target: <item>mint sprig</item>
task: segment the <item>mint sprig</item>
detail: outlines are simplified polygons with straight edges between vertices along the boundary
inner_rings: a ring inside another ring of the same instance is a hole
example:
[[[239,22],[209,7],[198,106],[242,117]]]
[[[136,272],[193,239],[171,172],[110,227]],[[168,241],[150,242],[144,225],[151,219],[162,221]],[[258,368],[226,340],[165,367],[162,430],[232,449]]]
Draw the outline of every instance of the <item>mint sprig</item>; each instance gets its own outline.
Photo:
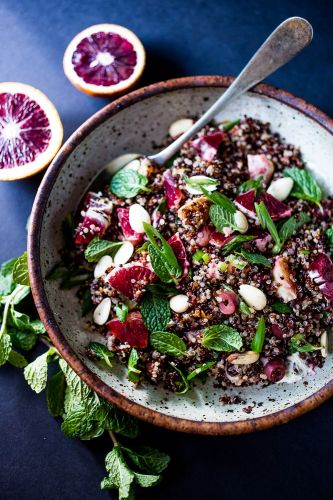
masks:
[[[288,168],[284,170],[283,174],[288,177],[292,178],[294,182],[294,186],[290,194],[291,196],[315,203],[319,206],[322,199],[322,192],[317,182],[314,178],[309,171],[302,169],[294,167],[295,168]]]
[[[239,332],[233,328],[225,324],[211,326],[203,330],[202,337],[202,345],[210,349],[218,351],[227,352],[239,351],[243,344],[242,338]]]
[[[322,349],[321,348],[320,346],[315,346],[311,344],[305,340],[305,335],[301,334],[294,334],[290,339],[289,346],[290,350],[292,353],[296,352],[300,352],[304,353],[311,352],[318,350]]]
[[[152,347],[162,354],[166,354],[177,357],[180,357],[184,355],[186,351],[186,346],[184,341],[177,335],[170,332],[157,331],[151,333],[150,338],[150,343]]]
[[[112,178],[110,186],[111,192],[117,196],[121,198],[132,198],[138,195],[140,191],[144,191],[148,192],[151,190],[145,186],[148,184],[148,178],[134,170],[127,168],[123,168],[115,174]]]

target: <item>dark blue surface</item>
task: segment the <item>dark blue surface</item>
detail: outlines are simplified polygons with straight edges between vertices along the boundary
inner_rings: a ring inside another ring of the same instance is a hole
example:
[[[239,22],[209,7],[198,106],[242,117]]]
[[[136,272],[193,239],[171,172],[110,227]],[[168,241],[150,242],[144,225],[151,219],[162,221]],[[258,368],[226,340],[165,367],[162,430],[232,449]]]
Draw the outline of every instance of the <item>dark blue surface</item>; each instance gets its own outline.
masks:
[[[125,25],[137,33],[147,49],[148,64],[142,85],[164,79],[195,74],[236,74],[254,51],[275,26],[286,17],[298,15],[308,18],[314,27],[315,37],[310,47],[292,63],[272,76],[269,81],[307,99],[333,116],[332,82],[333,78],[333,6],[331,0],[304,1],[299,0],[270,2],[247,0],[230,1],[222,0],[163,0],[84,0],[62,1],[28,0],[24,1],[0,0],[0,73],[2,81],[20,81],[32,84],[44,91],[58,108],[65,128],[66,137],[89,116],[103,106],[107,101],[85,96],[71,86],[62,72],[62,58],[66,45],[77,32],[91,24],[110,22]],[[170,453],[173,459],[170,469],[161,485],[154,489],[141,491],[137,498],[178,499],[234,498],[238,500],[277,498],[332,499],[331,477],[333,469],[333,400],[318,409],[287,425],[260,433],[245,436],[213,438],[177,434],[144,425],[143,439]],[[5,500],[81,499],[110,498],[110,493],[99,491],[99,483],[104,473],[103,459],[110,447],[107,437],[88,443],[66,439],[61,433],[59,423],[47,414],[44,394],[37,396],[28,389],[19,371],[6,366],[0,370],[0,497]],[[0,184],[1,216],[0,261],[20,254],[24,250],[26,240],[25,225],[41,176],[29,180]]]

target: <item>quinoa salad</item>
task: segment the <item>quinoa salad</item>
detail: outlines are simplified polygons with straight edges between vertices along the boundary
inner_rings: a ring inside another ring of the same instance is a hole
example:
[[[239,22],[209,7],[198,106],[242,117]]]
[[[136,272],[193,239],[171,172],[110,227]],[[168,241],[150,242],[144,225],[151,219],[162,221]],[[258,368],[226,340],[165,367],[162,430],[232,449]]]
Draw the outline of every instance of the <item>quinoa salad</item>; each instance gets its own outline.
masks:
[[[312,174],[306,170],[300,151],[271,131],[269,124],[247,117],[240,120],[207,126],[183,146],[179,154],[161,168],[151,163],[147,158],[139,157],[122,166],[99,192],[88,192],[76,217],[67,217],[63,224],[66,242],[61,261],[49,274],[49,279],[62,279],[60,288],[79,286],[77,295],[81,305],[85,326],[97,340],[87,344],[87,355],[110,371],[118,360],[126,366],[128,379],[134,384],[160,384],[168,390],[181,394],[185,393],[199,380],[212,379],[214,387],[247,386],[299,381],[309,374],[313,376],[323,366],[328,350],[327,332],[332,323],[333,281],[333,229],[332,225],[333,200],[325,197]],[[171,124],[168,141],[172,141],[194,123],[192,119],[184,118]]]

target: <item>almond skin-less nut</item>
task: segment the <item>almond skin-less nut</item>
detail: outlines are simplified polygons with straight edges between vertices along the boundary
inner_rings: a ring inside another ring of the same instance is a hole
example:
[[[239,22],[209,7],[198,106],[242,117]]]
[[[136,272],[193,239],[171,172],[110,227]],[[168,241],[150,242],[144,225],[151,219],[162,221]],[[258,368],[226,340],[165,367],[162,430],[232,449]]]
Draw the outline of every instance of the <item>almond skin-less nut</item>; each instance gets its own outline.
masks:
[[[108,255],[105,255],[99,260],[94,270],[94,276],[96,279],[101,277],[102,276],[106,273],[107,269],[111,267],[113,263],[112,257]]]
[[[246,233],[248,229],[248,222],[246,217],[242,212],[238,210],[235,214],[234,217],[234,221],[237,228],[240,233]]]
[[[136,204],[131,205],[129,209],[129,222],[132,229],[134,231],[138,233],[144,233],[145,231],[143,226],[143,222],[149,223],[150,225],[151,221],[150,216],[146,209],[142,206],[141,205],[136,203]]]
[[[267,304],[267,299],[265,294],[260,290],[257,287],[245,284],[244,284],[239,287],[239,293],[246,303],[251,307],[256,310],[260,310],[264,309]]]
[[[107,321],[109,317],[111,309],[111,299],[107,297],[103,299],[94,311],[93,316],[93,321],[98,325],[104,325]]]
[[[289,195],[293,187],[294,183],[293,179],[289,177],[283,177],[272,182],[269,187],[267,191],[269,194],[273,196],[280,201],[284,201]]]
[[[326,358],[328,354],[328,336],[327,332],[325,332],[321,335],[320,339],[321,353],[324,358]]]
[[[170,307],[174,312],[178,313],[182,313],[186,311],[188,309],[189,305],[189,300],[187,296],[187,295],[180,294],[175,296],[174,296],[169,300]]]
[[[126,264],[130,259],[133,254],[134,250],[134,247],[132,243],[126,240],[118,250],[114,256],[114,262],[115,266],[118,266]]]
[[[183,118],[183,119],[176,120],[176,121],[172,123],[169,129],[169,134],[173,140],[180,136],[185,132],[190,129],[194,122],[192,119],[187,118]]]
[[[286,303],[297,298],[297,290],[295,282],[294,282],[290,271],[288,265],[288,261],[287,257],[280,256],[276,258],[272,273],[274,280],[273,284],[277,285],[277,295]]]
[[[256,352],[252,351],[247,351],[243,353],[233,353],[227,357],[227,361],[231,364],[242,365],[246,365],[254,363],[258,361],[260,355]]]

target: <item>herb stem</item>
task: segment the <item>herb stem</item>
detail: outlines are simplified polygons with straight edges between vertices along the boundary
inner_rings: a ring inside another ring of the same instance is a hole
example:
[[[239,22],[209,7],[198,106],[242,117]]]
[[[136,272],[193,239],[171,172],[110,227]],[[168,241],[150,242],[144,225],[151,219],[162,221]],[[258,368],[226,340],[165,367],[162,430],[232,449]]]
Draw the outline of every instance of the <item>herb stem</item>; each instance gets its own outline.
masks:
[[[114,432],[109,430],[108,432],[111,439],[114,445],[114,446],[118,446],[119,444],[119,443]]]
[[[18,285],[8,297],[5,304],[4,309],[2,320],[2,322],[0,332],[0,340],[6,331],[6,326],[9,310],[10,307],[17,294],[21,292],[25,287],[25,285]]]

